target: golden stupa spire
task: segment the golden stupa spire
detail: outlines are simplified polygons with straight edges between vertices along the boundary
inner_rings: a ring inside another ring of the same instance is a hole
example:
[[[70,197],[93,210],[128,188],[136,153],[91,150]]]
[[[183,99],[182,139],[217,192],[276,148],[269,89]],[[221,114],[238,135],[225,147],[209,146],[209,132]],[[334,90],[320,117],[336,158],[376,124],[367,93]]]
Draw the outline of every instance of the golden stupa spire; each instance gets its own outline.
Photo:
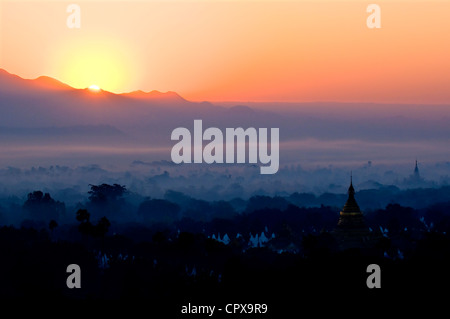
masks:
[[[341,212],[341,216],[361,214],[360,208],[359,207],[355,199],[354,194],[355,196],[355,191],[352,182],[352,173],[351,171],[351,176],[350,185],[348,191],[348,198]]]

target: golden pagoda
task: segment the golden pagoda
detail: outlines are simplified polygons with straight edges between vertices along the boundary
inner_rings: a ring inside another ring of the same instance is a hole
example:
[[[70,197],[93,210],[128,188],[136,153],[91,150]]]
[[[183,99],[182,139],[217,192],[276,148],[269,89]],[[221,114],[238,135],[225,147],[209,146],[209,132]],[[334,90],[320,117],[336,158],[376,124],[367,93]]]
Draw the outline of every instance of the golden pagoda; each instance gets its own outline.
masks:
[[[355,191],[352,182],[352,176],[348,192],[348,198],[340,214],[338,223],[332,234],[337,241],[339,249],[342,250],[353,248],[367,248],[372,247],[377,236],[371,232],[364,222],[364,218],[355,198]]]
[[[351,181],[348,191],[348,198],[341,212],[340,213],[340,217],[338,223],[338,227],[345,228],[356,228],[365,227],[363,219],[363,215],[356,201],[354,196],[355,192],[354,188],[352,184],[352,176]]]

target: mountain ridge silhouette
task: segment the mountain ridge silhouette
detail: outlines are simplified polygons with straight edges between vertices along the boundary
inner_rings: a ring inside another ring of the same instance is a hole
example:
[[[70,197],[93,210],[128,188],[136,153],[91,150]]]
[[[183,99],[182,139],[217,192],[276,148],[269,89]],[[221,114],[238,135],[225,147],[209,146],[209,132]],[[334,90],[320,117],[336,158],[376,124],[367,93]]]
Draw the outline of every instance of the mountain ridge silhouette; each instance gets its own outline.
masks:
[[[18,91],[23,90],[25,86],[28,89],[44,89],[52,91],[59,91],[64,90],[68,91],[72,90],[90,92],[89,88],[77,89],[67,84],[52,77],[43,75],[33,79],[27,79],[15,74],[11,73],[4,69],[0,68],[0,84],[4,87],[9,87],[10,91]],[[146,99],[187,101],[184,98],[174,91],[162,92],[155,90],[147,92],[140,90],[122,93],[116,93],[101,89],[100,92],[91,92],[97,94],[110,94],[139,99]],[[0,93],[2,90],[0,86]]]
[[[156,91],[145,92],[139,90],[122,94],[117,94],[106,91],[94,92],[89,89],[74,89],[55,79],[45,76],[32,80],[27,80],[0,68],[0,127],[9,128],[36,128],[110,125],[136,139],[152,145],[172,145],[171,132],[178,127],[192,128],[195,119],[203,119],[203,130],[208,127],[227,128],[280,128],[280,137],[284,142],[293,141],[345,141],[351,145],[356,142],[396,143],[426,141],[444,142],[450,133],[448,122],[450,116],[450,105],[393,105],[388,108],[384,105],[367,103],[297,103],[293,104],[249,102],[230,104],[188,101],[172,91],[164,93]],[[32,131],[13,130],[26,141],[24,133]],[[100,131],[92,129],[92,135],[98,135]],[[296,149],[302,147],[294,145],[290,146]]]

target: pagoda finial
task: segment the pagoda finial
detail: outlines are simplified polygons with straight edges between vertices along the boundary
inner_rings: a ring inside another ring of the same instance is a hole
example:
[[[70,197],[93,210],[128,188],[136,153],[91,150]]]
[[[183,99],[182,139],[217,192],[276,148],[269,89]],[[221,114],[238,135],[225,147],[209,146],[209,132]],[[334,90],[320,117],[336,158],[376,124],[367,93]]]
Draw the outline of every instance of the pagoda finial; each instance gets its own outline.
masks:
[[[414,173],[416,175],[420,174],[419,173],[418,164],[417,157],[416,159]]]
[[[351,179],[350,184],[348,191],[348,194],[351,196],[353,196],[355,192],[352,184],[352,170],[351,172],[351,177],[350,175]]]
[[[348,189],[348,198],[346,204],[345,204],[341,214],[341,216],[344,212],[345,214],[350,213],[352,214],[357,213],[361,213],[358,205],[356,202],[354,195],[355,195],[355,190],[352,183],[352,173],[351,171],[351,176],[350,185]]]

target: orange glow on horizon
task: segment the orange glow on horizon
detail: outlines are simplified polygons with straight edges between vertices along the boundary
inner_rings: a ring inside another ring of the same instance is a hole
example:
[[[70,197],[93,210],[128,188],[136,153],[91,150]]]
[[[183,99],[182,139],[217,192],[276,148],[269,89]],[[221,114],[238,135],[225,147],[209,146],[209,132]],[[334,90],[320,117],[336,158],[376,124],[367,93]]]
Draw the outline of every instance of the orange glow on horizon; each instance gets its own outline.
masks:
[[[103,90],[118,93],[137,91],[175,91],[188,100],[229,101],[269,101],[292,102],[323,101],[392,103],[450,103],[450,43],[447,39],[450,32],[450,2],[428,1],[380,1],[382,29],[368,29],[366,23],[368,2],[362,1],[329,1],[277,1],[186,2],[182,1],[166,2],[159,1],[111,2],[80,1],[82,25],[80,29],[69,29],[66,25],[68,1],[49,2],[31,1],[20,2],[2,1],[0,27],[0,67],[25,78],[36,78],[45,74],[76,88],[86,88],[94,83]]]
[[[81,37],[65,43],[58,52],[59,59],[55,60],[56,69],[59,70],[61,80],[75,88],[84,88],[88,87],[93,83],[104,90],[117,93],[123,93],[123,89],[127,83],[133,76],[132,72],[135,68],[131,53],[128,55],[122,44],[117,41],[112,41],[100,36],[91,36],[89,37]]]

